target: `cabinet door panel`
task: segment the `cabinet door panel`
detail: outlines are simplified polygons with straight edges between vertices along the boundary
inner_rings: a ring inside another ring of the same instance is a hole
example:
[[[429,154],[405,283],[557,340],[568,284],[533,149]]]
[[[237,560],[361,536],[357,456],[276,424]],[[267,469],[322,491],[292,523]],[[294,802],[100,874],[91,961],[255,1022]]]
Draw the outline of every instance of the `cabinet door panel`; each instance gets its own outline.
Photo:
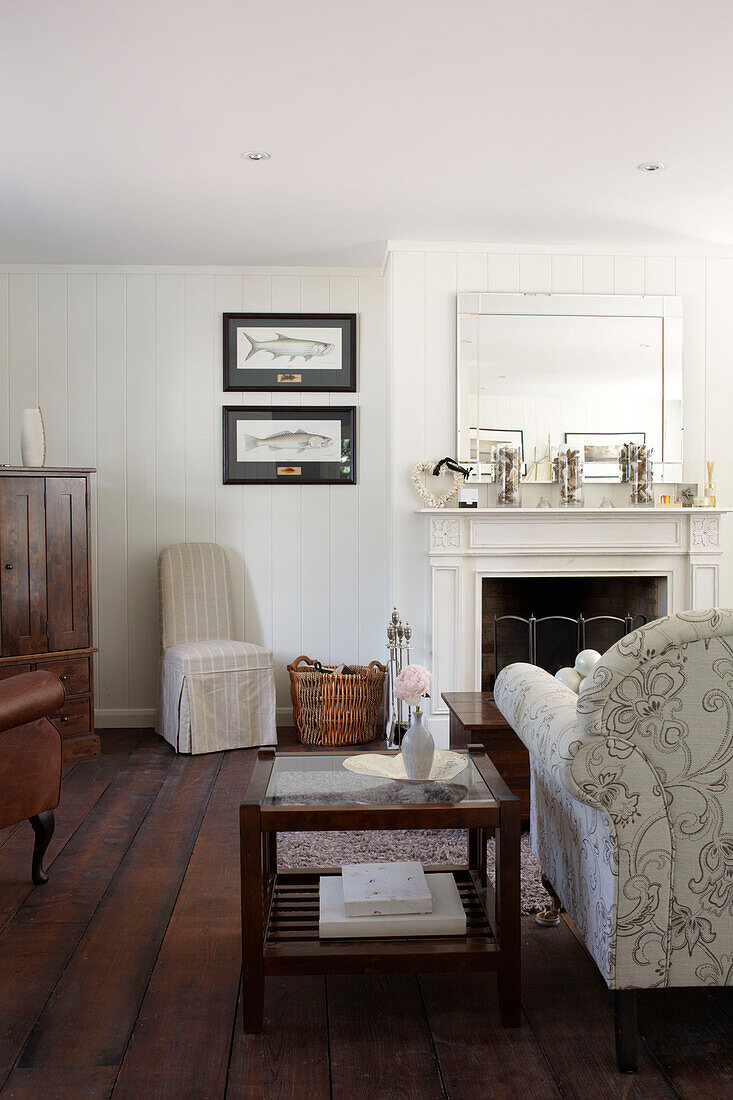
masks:
[[[83,648],[89,645],[86,479],[78,477],[67,478],[55,477],[46,479],[46,530],[48,597],[48,620],[47,631],[50,650],[55,651]]]
[[[3,656],[20,655],[47,651],[46,618],[47,603],[46,582],[46,560],[44,505],[44,478],[0,478],[0,614]]]

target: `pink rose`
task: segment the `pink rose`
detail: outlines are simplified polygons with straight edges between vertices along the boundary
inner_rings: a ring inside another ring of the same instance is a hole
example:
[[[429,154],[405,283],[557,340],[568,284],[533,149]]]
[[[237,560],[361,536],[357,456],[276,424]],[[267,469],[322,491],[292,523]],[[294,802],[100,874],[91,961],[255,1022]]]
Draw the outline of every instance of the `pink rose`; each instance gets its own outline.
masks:
[[[432,678],[432,674],[422,666],[417,664],[410,664],[403,669],[395,680],[395,695],[412,707],[419,706],[421,697],[426,694]]]

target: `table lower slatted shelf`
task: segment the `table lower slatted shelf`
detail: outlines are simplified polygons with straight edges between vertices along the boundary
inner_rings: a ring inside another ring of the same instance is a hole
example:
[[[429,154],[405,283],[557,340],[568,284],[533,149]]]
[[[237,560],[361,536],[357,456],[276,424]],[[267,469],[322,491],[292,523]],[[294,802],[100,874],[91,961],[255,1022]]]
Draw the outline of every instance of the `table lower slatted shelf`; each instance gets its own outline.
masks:
[[[319,875],[303,876],[300,881],[293,881],[293,875],[275,879],[264,948],[265,973],[382,972],[456,969],[459,956],[465,958],[465,969],[495,969],[498,947],[482,901],[469,871],[455,871],[454,875],[466,915],[467,925],[465,935],[338,939],[319,939]]]

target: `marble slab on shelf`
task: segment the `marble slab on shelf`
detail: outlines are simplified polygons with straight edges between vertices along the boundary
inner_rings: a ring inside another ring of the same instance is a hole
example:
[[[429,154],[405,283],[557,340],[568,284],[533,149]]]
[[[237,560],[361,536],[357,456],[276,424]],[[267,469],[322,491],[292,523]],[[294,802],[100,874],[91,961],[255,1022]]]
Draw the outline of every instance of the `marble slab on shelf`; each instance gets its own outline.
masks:
[[[432,911],[432,898],[421,863],[417,861],[364,863],[342,866],[342,881],[345,915],[350,917],[397,914],[425,913]]]
[[[359,917],[347,917],[344,910],[342,877],[338,875],[320,877],[319,904],[319,937],[324,938],[368,938],[465,935],[466,927],[466,915],[454,877],[450,872],[430,874],[426,876],[433,903],[432,912],[419,914],[395,914]]]

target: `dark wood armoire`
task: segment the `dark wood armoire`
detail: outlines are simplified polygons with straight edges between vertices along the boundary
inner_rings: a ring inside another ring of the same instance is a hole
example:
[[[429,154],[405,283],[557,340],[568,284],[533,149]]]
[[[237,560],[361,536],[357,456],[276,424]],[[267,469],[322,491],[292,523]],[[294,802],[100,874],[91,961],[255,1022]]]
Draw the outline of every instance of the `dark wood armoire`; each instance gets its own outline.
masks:
[[[90,549],[90,504],[89,481],[92,469],[0,467],[0,679],[36,669],[47,669],[59,675],[67,692],[65,704],[51,719],[62,735],[65,761],[99,755],[99,738],[94,732],[93,660]]]

